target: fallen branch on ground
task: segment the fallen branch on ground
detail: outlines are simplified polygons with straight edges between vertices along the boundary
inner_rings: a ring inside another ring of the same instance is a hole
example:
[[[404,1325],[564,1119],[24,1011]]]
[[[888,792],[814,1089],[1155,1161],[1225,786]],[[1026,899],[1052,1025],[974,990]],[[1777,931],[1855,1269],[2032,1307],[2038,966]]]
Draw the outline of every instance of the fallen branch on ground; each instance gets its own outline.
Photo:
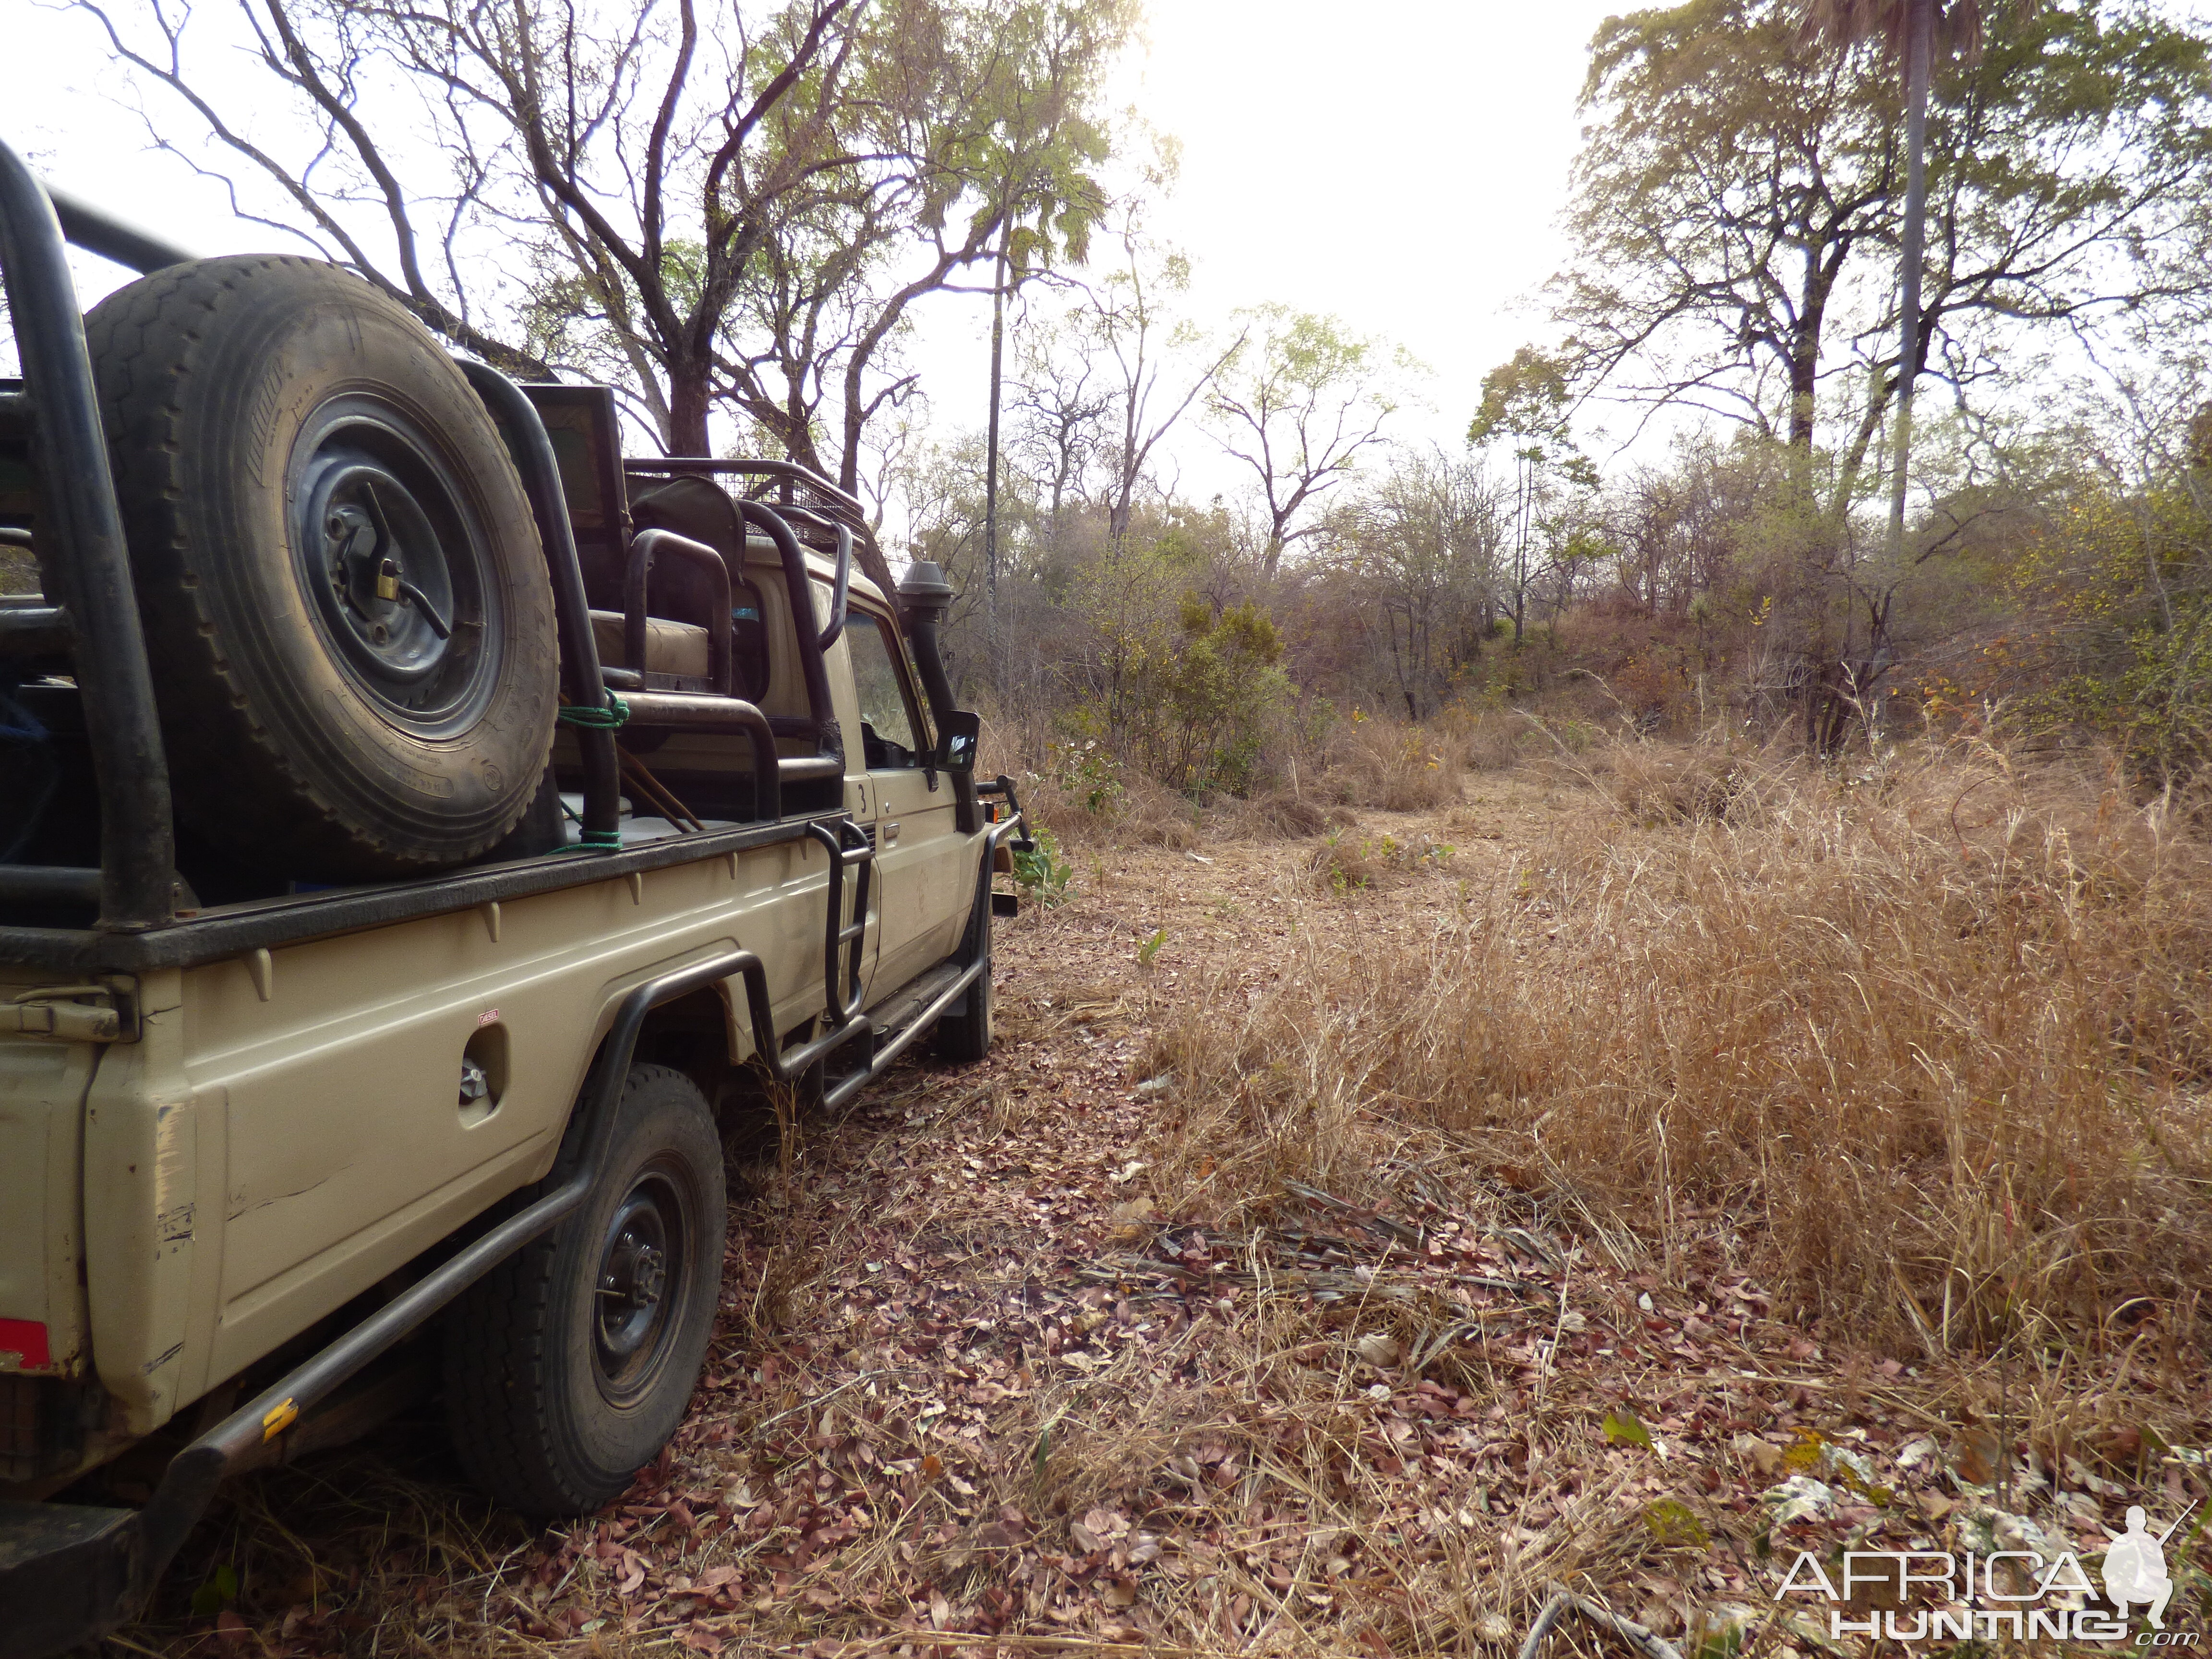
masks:
[[[1519,1651],[1518,1659],[1536,1659],[1544,1640],[1558,1620],[1569,1612],[1576,1613],[1613,1634],[1650,1659],[1682,1659],[1678,1650],[1646,1627],[1561,1587],[1554,1586]]]

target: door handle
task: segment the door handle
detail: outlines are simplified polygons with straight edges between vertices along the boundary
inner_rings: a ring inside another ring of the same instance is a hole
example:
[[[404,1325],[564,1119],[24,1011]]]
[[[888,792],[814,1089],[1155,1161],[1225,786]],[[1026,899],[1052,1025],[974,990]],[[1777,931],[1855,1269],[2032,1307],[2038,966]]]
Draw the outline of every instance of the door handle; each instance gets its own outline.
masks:
[[[886,845],[896,845],[898,840],[900,830],[900,824],[896,821],[886,821],[884,829],[884,841]]]

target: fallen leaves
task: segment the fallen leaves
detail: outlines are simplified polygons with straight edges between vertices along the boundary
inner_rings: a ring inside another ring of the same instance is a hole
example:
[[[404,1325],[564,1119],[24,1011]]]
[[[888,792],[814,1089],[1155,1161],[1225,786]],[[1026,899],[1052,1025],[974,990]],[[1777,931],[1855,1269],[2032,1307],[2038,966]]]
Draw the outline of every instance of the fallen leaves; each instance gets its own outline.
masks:
[[[1607,1443],[1618,1446],[1638,1446],[1648,1450],[1655,1447],[1652,1437],[1633,1413],[1626,1406],[1607,1409],[1601,1425],[1601,1431]]]
[[[295,1656],[374,1644],[523,1657],[569,1644],[710,1654],[1360,1653],[1512,1649],[1559,1579],[1602,1592],[1656,1638],[1744,1640],[1735,1609],[1766,1604],[1776,1577],[1758,1554],[1875,1540],[2021,1534],[2002,1516],[2061,1514],[2077,1540],[2116,1516],[2125,1481],[2166,1470],[2160,1442],[2107,1411],[2038,1451],[2023,1426],[1963,1418],[1973,1378],[1867,1356],[1856,1391],[1838,1386],[1842,1335],[1803,1331],[1720,1251],[1659,1270],[1597,1249],[1530,1170],[1485,1165],[1481,1181],[1407,1162],[1370,1170],[1353,1196],[1292,1181],[1232,1224],[1206,1197],[1214,1164],[1194,1164],[1196,1193],[1164,1188],[1152,1143],[1181,1106],[1147,1029],[1202,969],[1180,945],[1140,969],[1110,887],[1010,927],[999,939],[1003,1040],[977,1075],[902,1066],[842,1122],[815,1124],[753,1176],[732,1220],[720,1333],[689,1421],[614,1510],[534,1536],[447,1487],[380,1488],[373,1515],[320,1525],[294,1512],[243,1529],[285,1570],[240,1575],[244,1599],[132,1638],[179,1651],[218,1621],[222,1650]],[[1139,890],[1127,907],[1180,941],[1218,924],[1218,894],[1240,907],[1235,971],[1264,978],[1282,944],[1268,896],[1299,848],[1219,846],[1202,878],[1177,854],[1130,854],[1117,880]],[[1374,940],[1425,926],[1422,887],[1357,901]],[[2167,1401],[2206,1398],[2197,1360],[2180,1349],[2158,1376]],[[297,1577],[296,1549],[316,1553],[307,1594],[257,1607],[252,1587]],[[315,1480],[313,1462],[239,1484],[244,1492]]]

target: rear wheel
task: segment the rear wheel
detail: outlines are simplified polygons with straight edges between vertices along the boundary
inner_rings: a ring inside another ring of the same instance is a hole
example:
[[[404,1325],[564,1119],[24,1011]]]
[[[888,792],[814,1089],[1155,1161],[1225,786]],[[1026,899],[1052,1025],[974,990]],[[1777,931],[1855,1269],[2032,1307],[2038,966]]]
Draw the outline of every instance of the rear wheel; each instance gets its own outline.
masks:
[[[592,1197],[551,1235],[503,1263],[456,1304],[446,1336],[446,1410],[456,1452],[473,1482],[500,1503],[538,1520],[590,1512],[618,1497],[679,1426],[702,1364],[719,1300],[726,1200],[720,1138],[708,1103],[687,1077],[663,1066],[640,1065],[630,1069],[605,1170]]]
[[[295,258],[232,258],[184,264],[131,283],[97,306],[86,320],[180,815],[228,851],[299,877],[401,875],[481,857],[514,826],[538,787],[550,745],[558,675],[550,586],[526,499],[499,432],[466,380],[417,320],[370,285],[335,267]]]

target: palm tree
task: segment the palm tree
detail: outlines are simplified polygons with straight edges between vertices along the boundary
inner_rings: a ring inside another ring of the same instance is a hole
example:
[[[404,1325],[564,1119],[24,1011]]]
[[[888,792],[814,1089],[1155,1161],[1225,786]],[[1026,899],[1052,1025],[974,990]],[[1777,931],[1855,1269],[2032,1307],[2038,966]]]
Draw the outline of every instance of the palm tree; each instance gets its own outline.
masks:
[[[1895,386],[1898,402],[1889,532],[1892,556],[1902,557],[1913,392],[1921,357],[1920,287],[1924,245],[1926,195],[1925,160],[1926,114],[1933,53],[1940,40],[1947,55],[1978,56],[1983,34],[1979,0],[1805,0],[1804,30],[1844,47],[1879,38],[1893,57],[1901,59],[1905,81],[1907,181],[1900,252],[1900,343]]]

